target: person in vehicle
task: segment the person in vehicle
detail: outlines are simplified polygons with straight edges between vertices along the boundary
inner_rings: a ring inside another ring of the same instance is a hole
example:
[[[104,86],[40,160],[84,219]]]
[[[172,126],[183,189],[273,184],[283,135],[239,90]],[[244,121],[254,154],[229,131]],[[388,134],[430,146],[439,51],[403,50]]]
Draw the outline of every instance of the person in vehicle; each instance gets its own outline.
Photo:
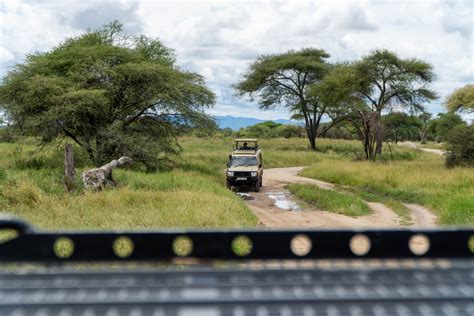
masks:
[[[249,148],[247,142],[244,142],[243,146],[239,148],[241,149],[239,150],[248,150],[252,148]]]

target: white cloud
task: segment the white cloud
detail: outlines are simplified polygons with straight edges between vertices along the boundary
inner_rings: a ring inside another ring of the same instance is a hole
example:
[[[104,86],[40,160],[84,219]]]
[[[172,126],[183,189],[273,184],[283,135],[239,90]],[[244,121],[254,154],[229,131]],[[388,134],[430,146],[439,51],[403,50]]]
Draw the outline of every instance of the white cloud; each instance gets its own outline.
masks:
[[[15,57],[14,56],[9,50],[4,47],[0,47],[0,62],[1,64],[8,63],[13,61]]]
[[[258,112],[256,104],[234,97],[231,85],[239,80],[249,63],[261,54],[272,54],[310,46],[322,48],[331,54],[331,61],[354,60],[377,48],[389,48],[408,58],[421,58],[433,64],[438,78],[433,86],[442,98],[427,107],[435,113],[443,110],[442,101],[447,94],[469,82],[474,82],[474,69],[473,6],[472,1],[376,1],[258,1],[130,1],[108,0],[105,5],[98,1],[81,1],[77,0],[40,2],[15,0],[6,2],[1,10],[1,31],[2,39],[0,51],[3,72],[14,61],[21,61],[26,53],[50,48],[63,39],[89,27],[95,27],[109,19],[121,19],[130,32],[140,31],[148,35],[161,38],[167,45],[175,49],[181,67],[202,73],[211,89],[218,95],[218,101],[213,113],[255,116],[265,118],[288,118],[288,113],[284,110]]]

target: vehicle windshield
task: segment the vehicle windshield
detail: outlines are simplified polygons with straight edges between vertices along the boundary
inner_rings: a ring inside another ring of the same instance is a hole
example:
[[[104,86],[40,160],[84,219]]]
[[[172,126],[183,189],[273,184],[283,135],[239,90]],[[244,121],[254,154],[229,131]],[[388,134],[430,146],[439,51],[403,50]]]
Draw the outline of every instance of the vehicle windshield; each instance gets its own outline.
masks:
[[[257,147],[255,142],[237,142],[236,144],[236,148],[239,149],[244,149],[242,150],[249,149],[253,149]]]
[[[257,164],[257,160],[255,156],[236,156],[231,158],[230,166],[256,166]]]

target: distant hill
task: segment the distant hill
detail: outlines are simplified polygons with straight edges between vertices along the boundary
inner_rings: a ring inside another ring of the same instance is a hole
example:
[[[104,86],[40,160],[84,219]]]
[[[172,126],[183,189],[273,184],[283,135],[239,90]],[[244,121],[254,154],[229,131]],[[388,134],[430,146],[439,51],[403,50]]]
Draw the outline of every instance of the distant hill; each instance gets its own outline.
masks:
[[[246,127],[270,120],[266,120],[248,117],[236,117],[228,115],[229,116],[215,116],[216,121],[218,124],[219,128],[230,128],[233,130],[237,130],[243,127]],[[283,124],[301,125],[301,123],[295,121],[282,119],[272,120],[271,121],[278,123]]]

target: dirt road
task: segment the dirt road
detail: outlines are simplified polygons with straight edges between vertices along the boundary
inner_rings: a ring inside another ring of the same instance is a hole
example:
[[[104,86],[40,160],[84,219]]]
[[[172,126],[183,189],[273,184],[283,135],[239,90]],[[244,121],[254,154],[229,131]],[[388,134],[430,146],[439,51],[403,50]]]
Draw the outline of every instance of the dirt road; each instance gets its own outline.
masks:
[[[321,228],[346,227],[395,227],[400,226],[400,220],[397,215],[389,208],[382,203],[368,202],[368,206],[373,210],[372,214],[359,217],[352,217],[320,210],[313,207],[298,205],[285,188],[286,185],[291,183],[312,184],[325,189],[336,189],[333,184],[299,176],[298,174],[304,167],[291,167],[287,168],[281,168],[265,169],[263,187],[260,192],[238,192],[247,202],[249,206],[258,217],[263,226],[275,228],[304,228],[317,227]],[[407,208],[411,209],[414,226],[422,226],[424,227],[435,226],[436,220],[435,216],[428,210],[421,205],[411,204],[406,204]]]
[[[422,148],[418,144],[414,142],[407,141],[405,142],[400,142],[399,145],[402,146],[420,150],[442,156],[445,154],[445,151],[440,149]]]

